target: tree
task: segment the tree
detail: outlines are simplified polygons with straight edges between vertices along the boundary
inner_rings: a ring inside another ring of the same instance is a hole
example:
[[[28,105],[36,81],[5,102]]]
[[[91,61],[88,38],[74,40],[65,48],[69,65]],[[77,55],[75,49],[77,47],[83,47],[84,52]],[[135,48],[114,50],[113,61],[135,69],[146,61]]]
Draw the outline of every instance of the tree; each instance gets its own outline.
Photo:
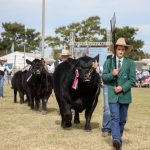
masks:
[[[115,38],[116,40],[121,37],[124,37],[126,39],[126,43],[130,45],[133,45],[133,49],[128,55],[128,57],[133,59],[136,60],[144,58],[145,55],[143,51],[142,52],[142,48],[144,44],[145,43],[141,40],[135,39],[135,37],[137,33],[139,30],[139,29],[127,26],[120,28],[116,28]],[[106,32],[107,31],[103,30],[105,32],[101,33],[103,34],[103,39],[101,40],[106,41]]]
[[[107,40],[107,31],[105,28],[101,28],[100,25],[100,17],[96,16],[94,16],[86,19],[81,22],[73,23],[67,26],[58,27],[55,31],[55,32],[57,35],[57,37],[48,37],[47,40],[48,45],[54,49],[62,46],[65,45],[69,48],[70,33],[73,32],[74,32],[75,40],[78,41],[82,42],[87,41],[103,41],[103,42]],[[141,50],[144,44],[145,43],[141,40],[135,39],[135,35],[137,34],[138,30],[138,29],[132,27],[127,26],[120,28],[116,28],[116,32],[115,36],[117,40],[119,37],[123,37],[125,38],[127,43],[131,45],[133,45],[134,49],[130,53],[128,56],[129,57],[136,60],[145,56],[143,52]]]
[[[38,31],[37,33],[35,29],[26,29],[25,36],[24,40],[26,45],[26,51],[30,52],[30,51],[38,49],[36,48],[39,47],[39,43],[41,42],[40,34]]]
[[[5,50],[7,50],[9,52],[11,48],[12,43],[14,43],[16,51],[17,50],[18,50],[20,44],[21,44],[24,33],[23,35],[24,27],[24,25],[16,23],[2,23],[2,27],[4,28],[4,32],[1,33],[2,39],[3,42],[5,46]]]
[[[74,32],[75,37],[76,41],[101,41],[101,39],[100,35],[102,35],[101,33],[105,32],[104,31],[104,29],[100,29],[100,18],[98,16],[95,16],[91,17],[87,18],[89,19],[84,20],[81,22],[73,23],[67,26],[58,27],[55,31],[55,33],[59,36],[55,37],[47,37],[47,41],[48,45],[52,47],[53,48],[57,46],[60,47],[66,45],[68,49],[69,47],[70,33],[73,32]]]
[[[23,51],[23,47],[26,41],[26,43],[27,51],[30,52],[31,50],[35,50],[38,46],[39,38],[40,33],[35,31],[35,29],[29,29],[25,30],[25,25],[18,23],[12,23],[8,22],[10,23],[2,23],[2,26],[4,30],[5,31],[1,33],[1,42],[0,51],[7,51],[7,53],[9,53],[13,42],[15,46],[15,51]]]
[[[60,53],[62,52],[58,49],[53,49],[52,54],[53,58],[57,60],[58,59],[60,58]]]

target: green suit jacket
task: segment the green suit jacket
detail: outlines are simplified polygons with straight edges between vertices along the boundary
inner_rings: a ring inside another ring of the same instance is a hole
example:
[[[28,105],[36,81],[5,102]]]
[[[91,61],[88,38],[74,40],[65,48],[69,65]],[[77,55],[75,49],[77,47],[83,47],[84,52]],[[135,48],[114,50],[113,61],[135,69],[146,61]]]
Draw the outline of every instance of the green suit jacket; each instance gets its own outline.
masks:
[[[108,102],[111,103],[116,103],[118,102],[122,104],[127,104],[131,103],[132,100],[131,95],[131,87],[135,85],[136,79],[135,62],[130,59],[126,57],[124,57],[121,69],[119,70],[118,79],[117,77],[118,85],[119,86],[121,86],[123,90],[123,91],[117,94],[118,93],[115,93],[114,87],[116,84],[116,79],[112,74],[112,70],[115,68],[114,63],[114,58],[107,59],[105,63],[104,64],[103,69],[103,73],[102,78],[104,83],[107,84],[108,88]]]

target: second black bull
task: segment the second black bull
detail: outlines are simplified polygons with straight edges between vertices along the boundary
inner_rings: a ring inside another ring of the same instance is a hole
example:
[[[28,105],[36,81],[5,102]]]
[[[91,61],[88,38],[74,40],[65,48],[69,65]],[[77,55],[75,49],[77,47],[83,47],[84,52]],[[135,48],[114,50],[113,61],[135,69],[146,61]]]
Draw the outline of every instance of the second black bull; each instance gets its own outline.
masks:
[[[27,80],[27,84],[29,88],[29,96],[31,109],[34,109],[34,102],[36,107],[35,107],[38,111],[39,109],[40,103],[40,99],[42,99],[42,107],[43,111],[46,111],[47,109],[47,102],[52,92],[53,85],[52,76],[52,75],[47,72],[44,65],[43,66],[42,60],[36,59],[32,61],[26,60],[27,64],[30,64],[31,66],[28,72],[29,72],[28,78]]]
[[[54,90],[55,94],[59,107],[62,121],[61,122],[61,126],[64,128],[69,127],[73,124],[71,123],[72,119],[72,114],[71,109],[75,109],[74,123],[80,123],[79,113],[85,110],[85,117],[86,121],[85,126],[85,130],[91,130],[91,126],[90,122],[91,120],[92,114],[96,106],[98,101],[98,97],[100,93],[100,77],[95,68],[91,67],[93,63],[97,57],[93,58],[85,56],[80,58],[76,60],[72,59],[68,59],[68,60],[60,64],[56,69],[54,73]]]

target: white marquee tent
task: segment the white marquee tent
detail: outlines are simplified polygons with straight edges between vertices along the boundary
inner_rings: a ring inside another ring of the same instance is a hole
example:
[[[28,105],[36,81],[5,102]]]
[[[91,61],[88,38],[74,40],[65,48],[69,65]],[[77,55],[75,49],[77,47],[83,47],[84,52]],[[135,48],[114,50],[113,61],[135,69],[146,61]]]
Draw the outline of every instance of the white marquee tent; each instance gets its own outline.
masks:
[[[25,60],[28,59],[32,61],[33,60],[36,58],[40,59],[41,58],[41,54],[39,53],[27,53],[16,51],[13,53],[11,53],[7,55],[5,55],[1,57],[0,58],[1,60],[2,58],[7,60],[7,64],[12,64],[12,66],[16,68],[18,70],[19,70],[23,68],[27,65]]]

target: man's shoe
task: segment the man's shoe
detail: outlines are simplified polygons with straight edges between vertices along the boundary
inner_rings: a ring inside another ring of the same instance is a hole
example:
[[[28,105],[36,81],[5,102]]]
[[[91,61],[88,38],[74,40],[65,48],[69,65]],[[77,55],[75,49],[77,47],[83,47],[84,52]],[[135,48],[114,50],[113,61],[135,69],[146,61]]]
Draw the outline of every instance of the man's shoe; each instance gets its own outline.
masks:
[[[116,150],[121,150],[121,143],[116,139],[114,139],[113,142],[113,146],[114,146]]]
[[[105,137],[112,135],[111,134],[111,132],[102,132],[102,136]]]

